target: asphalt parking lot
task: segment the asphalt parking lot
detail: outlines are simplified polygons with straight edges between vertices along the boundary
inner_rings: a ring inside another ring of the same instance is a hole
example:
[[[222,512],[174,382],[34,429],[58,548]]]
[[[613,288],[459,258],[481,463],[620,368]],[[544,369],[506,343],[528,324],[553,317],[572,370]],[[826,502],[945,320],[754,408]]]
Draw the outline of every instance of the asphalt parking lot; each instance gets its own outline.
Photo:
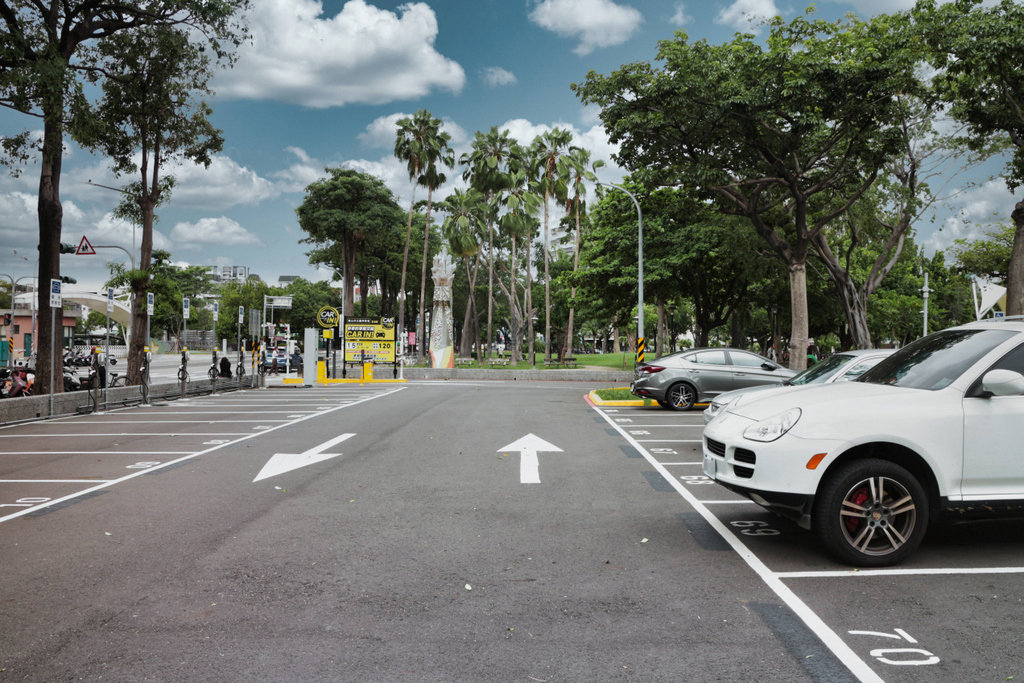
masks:
[[[0,428],[0,566],[6,590],[0,604],[0,680],[525,681],[1002,681],[1021,677],[1024,523],[1017,521],[938,525],[907,564],[888,570],[851,570],[822,555],[812,535],[710,482],[701,474],[701,413],[593,406],[587,383],[476,381],[251,390]]]
[[[719,486],[701,473],[703,419],[700,411],[677,413],[654,407],[598,408],[597,412],[629,445],[624,447],[630,457],[645,458],[661,476],[662,489],[685,498],[696,511],[683,516],[682,522],[709,550],[739,553],[759,578],[772,588],[859,680],[916,681],[957,680],[1012,680],[1022,674],[1019,651],[1024,633],[1020,618],[1024,615],[1024,520],[934,524],[920,550],[899,567],[874,570],[846,568],[824,555],[810,532],[767,512],[750,501]]]

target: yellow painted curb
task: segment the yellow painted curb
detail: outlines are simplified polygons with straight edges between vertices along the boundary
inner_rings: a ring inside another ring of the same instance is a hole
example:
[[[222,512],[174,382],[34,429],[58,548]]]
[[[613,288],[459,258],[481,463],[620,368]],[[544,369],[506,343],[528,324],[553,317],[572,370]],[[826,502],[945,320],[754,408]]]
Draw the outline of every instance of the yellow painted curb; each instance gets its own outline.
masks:
[[[589,395],[590,400],[596,405],[610,406],[614,407],[618,406],[623,407],[645,407],[644,399],[630,400],[605,400],[600,398],[597,393],[598,390],[592,390]],[[651,400],[652,405],[656,405],[655,401]]]
[[[283,378],[282,381],[285,384],[303,384],[304,380],[301,378]]]
[[[645,407],[644,399],[630,400],[603,400],[597,394],[597,390],[592,390],[589,395],[590,400],[596,405],[615,407]],[[694,408],[708,407],[711,403],[695,403]],[[650,401],[652,406],[658,405],[657,401],[653,399],[645,399]]]

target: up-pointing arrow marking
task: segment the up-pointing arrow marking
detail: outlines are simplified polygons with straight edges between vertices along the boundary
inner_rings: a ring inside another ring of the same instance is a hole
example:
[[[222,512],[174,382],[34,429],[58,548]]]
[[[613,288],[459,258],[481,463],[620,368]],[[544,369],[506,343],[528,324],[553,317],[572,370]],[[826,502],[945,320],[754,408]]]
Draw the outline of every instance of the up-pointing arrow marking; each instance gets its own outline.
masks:
[[[519,451],[521,455],[520,466],[520,475],[521,483],[540,483],[538,452],[564,452],[560,449],[531,433],[498,450],[497,452]]]
[[[346,433],[334,438],[300,454],[276,454],[267,462],[252,483],[277,475],[341,455],[341,453],[324,453],[325,450],[356,435],[353,433]]]

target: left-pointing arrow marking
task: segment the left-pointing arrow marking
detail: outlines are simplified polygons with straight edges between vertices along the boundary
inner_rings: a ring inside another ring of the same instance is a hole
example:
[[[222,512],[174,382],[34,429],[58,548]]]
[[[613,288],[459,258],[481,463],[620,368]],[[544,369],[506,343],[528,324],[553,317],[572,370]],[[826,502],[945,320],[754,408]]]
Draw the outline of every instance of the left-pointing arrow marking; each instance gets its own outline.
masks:
[[[340,453],[324,453],[325,450],[354,436],[354,433],[346,433],[334,438],[300,454],[275,454],[265,465],[253,481],[254,482],[274,476],[341,455]]]
[[[542,451],[547,452],[564,452],[559,448],[531,433],[498,450],[498,452],[519,451],[521,455],[520,466],[520,475],[521,483],[540,483],[539,472],[539,461],[537,453]]]

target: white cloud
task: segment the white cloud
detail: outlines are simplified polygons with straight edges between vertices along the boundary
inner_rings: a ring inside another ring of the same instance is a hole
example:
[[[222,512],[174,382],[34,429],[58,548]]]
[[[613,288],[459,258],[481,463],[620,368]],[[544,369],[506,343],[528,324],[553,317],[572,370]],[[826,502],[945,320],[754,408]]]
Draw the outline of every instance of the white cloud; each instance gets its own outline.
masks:
[[[297,161],[286,169],[268,174],[274,178],[278,178],[277,188],[282,192],[303,192],[308,185],[326,176],[325,167],[326,165],[312,158],[301,148],[290,146],[285,150],[297,157]]]
[[[112,213],[106,213],[87,233],[91,244],[99,243],[117,245],[132,251],[133,245],[136,252],[141,247],[142,231],[140,226],[135,226],[130,222],[114,217]],[[154,249],[170,250],[172,245],[165,235],[154,228],[153,233],[153,245]],[[119,250],[102,254],[118,261]]]
[[[683,26],[692,20],[692,17],[686,14],[685,9],[685,5],[682,3],[675,3],[675,12],[670,20],[673,25],[678,26]]]
[[[721,10],[715,20],[716,23],[730,26],[739,31],[758,33],[758,29],[755,25],[780,13],[773,0],[735,0],[732,5]]]
[[[482,70],[482,77],[485,83],[490,87],[494,87],[517,84],[518,80],[513,73],[500,67],[487,67]]]
[[[263,241],[247,230],[234,220],[225,216],[218,218],[204,218],[194,223],[182,222],[177,224],[171,232],[171,239],[176,242],[183,243],[182,248],[189,250],[198,249],[200,245],[245,246],[264,246]]]
[[[956,239],[966,239],[970,241],[983,237],[985,232],[990,231],[994,223],[999,221],[1011,223],[1010,215],[1017,200],[1006,186],[1005,180],[1000,178],[985,183],[964,193],[951,201],[959,202],[960,210],[956,215],[947,217],[940,228],[922,242],[926,253],[948,249]]]
[[[175,175],[176,183],[169,200],[177,207],[211,210],[221,210],[240,205],[255,205],[266,199],[276,197],[279,192],[272,182],[225,156],[215,156],[209,167],[193,164],[170,166],[165,170],[165,175]]]
[[[459,93],[465,82],[465,72],[459,64],[433,49],[439,26],[433,10],[424,3],[403,4],[398,9],[399,14],[372,6],[361,0],[349,0],[335,17],[323,17],[323,5],[316,0],[256,0],[249,18],[254,41],[239,48],[236,66],[221,73],[215,84],[219,95],[241,99],[266,99],[323,108],[354,103],[381,104],[397,100],[419,98],[439,88]]]
[[[24,192],[17,191],[0,194],[0,242],[4,243],[3,256],[9,255],[10,249],[27,249],[31,247],[32,261],[36,258],[35,248],[39,241],[39,234],[37,210],[37,196]]]
[[[595,49],[622,44],[630,38],[643,20],[641,13],[633,7],[616,4],[610,0],[543,0],[529,15],[530,21],[561,36],[579,39],[579,44],[573,51],[579,56],[587,55]]]
[[[400,119],[413,117],[413,115],[400,112],[379,117],[369,124],[364,131],[357,136],[362,143],[370,147],[379,148],[393,149],[396,141],[397,133],[397,123]],[[441,131],[448,133],[451,137],[450,146],[465,144],[469,137],[464,129],[452,119],[446,117],[442,119]]]

